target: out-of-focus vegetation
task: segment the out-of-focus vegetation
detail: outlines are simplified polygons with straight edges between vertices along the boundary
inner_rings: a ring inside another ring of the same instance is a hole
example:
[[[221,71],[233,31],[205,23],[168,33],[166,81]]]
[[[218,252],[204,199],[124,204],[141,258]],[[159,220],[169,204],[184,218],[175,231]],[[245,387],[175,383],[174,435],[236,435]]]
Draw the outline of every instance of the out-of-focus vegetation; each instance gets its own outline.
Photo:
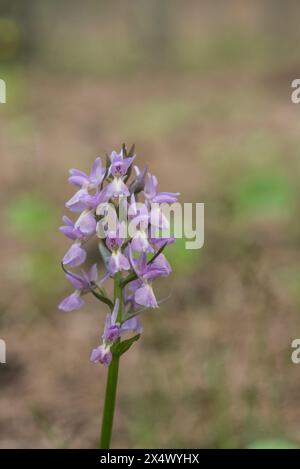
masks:
[[[96,445],[106,371],[89,364],[90,349],[98,343],[105,312],[93,299],[87,300],[85,311],[65,315],[57,310],[57,303],[70,288],[58,266],[68,243],[58,231],[65,200],[73,193],[66,180],[69,167],[87,169],[95,156],[119,148],[123,141],[136,144],[141,165],[147,163],[159,178],[161,190],[181,191],[181,201],[205,202],[205,247],[199,252],[185,250],[185,239],[170,247],[168,255],[175,270],[171,282],[162,282],[157,294],[163,300],[160,310],[144,314],[144,337],[122,361],[114,445],[118,447],[298,447],[300,443],[299,368],[290,362],[291,340],[300,335],[299,175],[300,109],[290,101],[291,81],[299,75],[298,49],[300,5],[295,0],[282,1],[224,2],[164,0],[60,1],[0,1],[0,77],[7,83],[7,104],[0,104],[1,210],[0,337],[7,341],[8,363],[0,368],[1,447],[91,447]]]

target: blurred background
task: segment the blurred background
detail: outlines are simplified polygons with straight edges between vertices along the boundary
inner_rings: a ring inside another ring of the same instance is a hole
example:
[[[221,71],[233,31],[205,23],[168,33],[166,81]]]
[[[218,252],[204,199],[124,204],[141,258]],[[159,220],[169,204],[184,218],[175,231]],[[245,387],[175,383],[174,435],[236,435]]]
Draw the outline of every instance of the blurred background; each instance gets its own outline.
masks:
[[[156,292],[161,299],[172,292],[172,297],[157,310],[143,315],[144,336],[122,360],[113,446],[123,448],[192,448],[296,447],[300,445],[300,368],[291,362],[291,341],[300,336],[300,253],[299,188],[300,106],[291,103],[291,81],[300,76],[299,43],[300,4],[295,0],[234,1],[124,0],[99,1],[0,0],[0,78],[7,82],[7,104],[0,104],[1,212],[0,251],[0,336],[7,344],[7,365],[0,365],[0,448],[89,448],[97,446],[107,370],[89,363],[90,350],[98,344],[106,309],[91,297],[83,311],[63,315],[56,306],[71,288],[60,269],[60,260],[70,244],[58,231],[65,202],[75,190],[66,183],[69,167],[88,170],[95,157],[135,141],[140,165],[147,163],[159,178],[161,190],[181,191],[181,202],[205,202],[205,247],[199,251],[185,251],[183,239],[168,251],[174,270],[171,282],[162,282]]]

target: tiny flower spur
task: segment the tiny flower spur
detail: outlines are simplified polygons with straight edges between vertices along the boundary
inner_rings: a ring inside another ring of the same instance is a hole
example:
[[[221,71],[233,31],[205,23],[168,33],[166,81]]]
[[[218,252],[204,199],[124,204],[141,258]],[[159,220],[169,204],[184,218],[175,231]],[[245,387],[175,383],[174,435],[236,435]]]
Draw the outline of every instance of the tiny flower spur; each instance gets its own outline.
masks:
[[[139,317],[140,313],[150,308],[159,308],[159,303],[154,292],[154,284],[157,279],[169,276],[173,270],[162,251],[176,239],[162,235],[162,231],[168,224],[158,204],[171,204],[177,201],[179,193],[157,192],[158,179],[145,168],[141,170],[135,165],[134,144],[129,151],[124,144],[120,152],[112,151],[103,165],[100,157],[96,158],[89,173],[76,169],[71,169],[68,181],[77,188],[77,192],[66,202],[66,208],[78,216],[75,220],[63,215],[63,224],[59,230],[73,242],[62,259],[63,271],[74,289],[72,293],[60,302],[59,309],[68,312],[80,309],[85,303],[84,297],[89,293],[109,308],[109,312],[103,317],[104,329],[98,344],[91,352],[90,361],[108,368],[108,372],[100,442],[100,448],[106,449],[110,447],[117,388],[119,362],[120,358],[140,337],[143,330]],[[99,239],[99,254],[90,260],[84,245],[93,237]],[[111,280],[114,285],[113,299],[108,296],[103,285]],[[99,278],[98,267],[106,270],[103,278]],[[88,260],[91,266],[87,271],[81,267]],[[76,268],[77,272],[69,270]]]

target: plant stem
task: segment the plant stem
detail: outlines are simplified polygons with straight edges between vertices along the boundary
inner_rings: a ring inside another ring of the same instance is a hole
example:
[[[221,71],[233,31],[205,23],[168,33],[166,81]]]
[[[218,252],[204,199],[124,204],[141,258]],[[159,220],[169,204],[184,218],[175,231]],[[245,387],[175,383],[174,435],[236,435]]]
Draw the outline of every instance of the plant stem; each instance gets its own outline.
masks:
[[[110,445],[113,423],[114,414],[116,398],[118,376],[119,362],[119,356],[114,355],[111,362],[108,371],[105,400],[103,415],[102,426],[100,441],[100,449],[109,449]]]
[[[106,389],[104,407],[103,413],[101,434],[100,439],[100,449],[109,449],[111,440],[116,399],[117,389],[118,376],[119,364],[120,357],[113,352],[113,357],[110,365],[108,371]],[[117,320],[121,322],[122,312],[122,297],[121,276],[119,272],[115,277],[114,293],[115,301],[118,297],[119,301],[119,309],[118,313]]]

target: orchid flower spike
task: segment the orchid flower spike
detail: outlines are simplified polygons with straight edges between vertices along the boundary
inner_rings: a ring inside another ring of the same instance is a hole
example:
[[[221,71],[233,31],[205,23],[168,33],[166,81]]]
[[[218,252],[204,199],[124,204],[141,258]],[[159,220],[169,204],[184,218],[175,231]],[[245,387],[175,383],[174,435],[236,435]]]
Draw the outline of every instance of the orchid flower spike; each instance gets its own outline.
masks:
[[[74,220],[67,216],[63,216],[63,224],[59,229],[72,243],[63,257],[62,265],[68,280],[74,286],[74,291],[59,303],[59,309],[63,311],[73,311],[79,309],[85,305],[84,296],[90,293],[109,308],[104,321],[104,329],[100,345],[92,350],[90,361],[109,366],[115,356],[119,356],[130,348],[132,343],[138,339],[143,329],[136,312],[149,308],[158,308],[159,304],[154,293],[154,284],[160,278],[169,276],[173,270],[162,251],[170,244],[176,241],[173,237],[154,237],[151,227],[155,226],[160,230],[168,226],[159,204],[171,204],[177,201],[179,193],[169,192],[158,192],[158,179],[148,171],[147,167],[141,170],[133,164],[136,158],[133,145],[129,153],[124,144],[120,152],[112,151],[105,165],[98,156],[87,173],[77,169],[71,169],[68,181],[77,188],[77,192],[66,202],[66,208],[78,216]],[[108,211],[107,207],[113,208],[116,225],[110,228],[106,215]],[[113,299],[107,294],[103,284],[112,280],[114,284],[114,295]],[[86,245],[93,237],[99,243],[99,251],[86,249]],[[104,271],[104,277],[100,281],[97,267],[100,262]],[[93,266],[87,270],[75,271],[86,262]],[[124,207],[127,211],[127,220],[118,220]],[[125,335],[131,336],[126,340]]]

